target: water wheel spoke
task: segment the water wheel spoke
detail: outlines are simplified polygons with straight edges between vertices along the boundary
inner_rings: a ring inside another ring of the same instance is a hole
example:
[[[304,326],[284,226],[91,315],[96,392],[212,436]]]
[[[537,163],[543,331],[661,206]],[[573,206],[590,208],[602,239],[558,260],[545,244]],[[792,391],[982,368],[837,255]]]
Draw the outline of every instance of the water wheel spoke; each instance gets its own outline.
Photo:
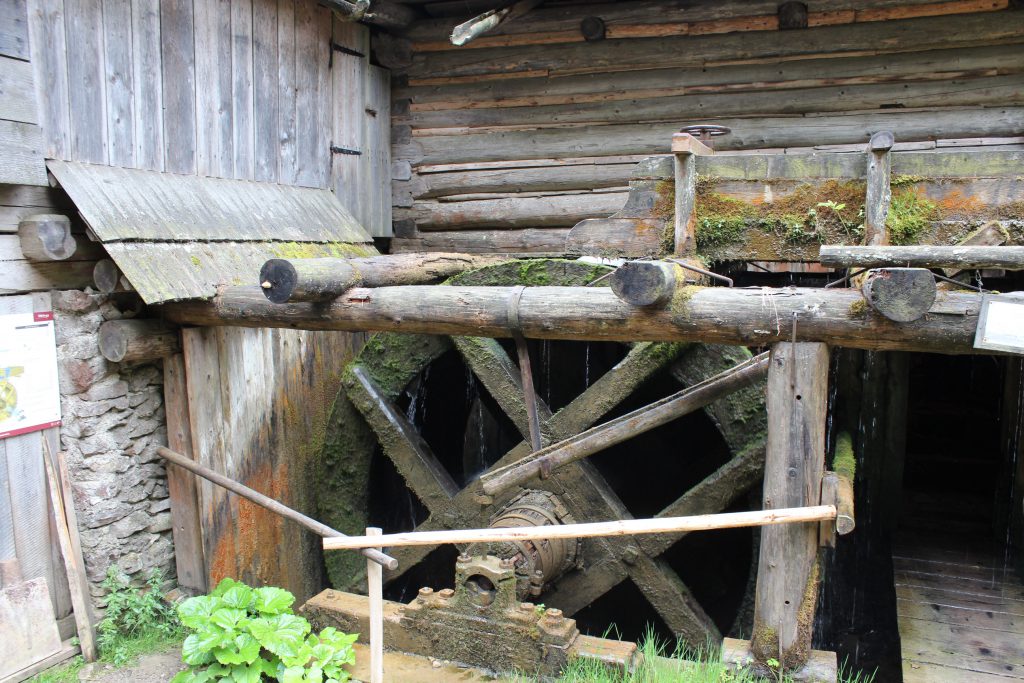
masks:
[[[389,583],[399,578],[426,558],[429,554],[435,550],[436,546],[401,546],[387,550],[388,554],[398,560],[400,566],[394,571],[385,571],[384,582]],[[416,526],[415,531],[435,531],[445,529],[449,527],[441,521],[439,516],[430,515],[425,521]]]
[[[475,375],[514,424],[524,438],[530,439],[529,422],[520,370],[496,339],[472,337],[454,337],[453,342],[467,364]],[[550,408],[540,398],[536,397],[539,418],[542,425],[551,418]]]
[[[766,427],[765,394],[765,383],[763,379],[706,406],[704,411],[716,426],[732,452],[737,453],[746,448],[751,435],[763,433]],[[736,366],[750,359],[752,355],[746,348],[718,345],[693,345],[672,365],[671,373],[683,386],[693,386],[721,372]]]
[[[352,370],[353,381],[348,384],[348,397],[376,434],[383,449],[409,487],[434,516],[447,510],[449,503],[459,492],[459,487],[410,422],[379,389],[362,368],[356,367]]]
[[[763,476],[765,457],[765,444],[763,439],[756,439],[726,463],[661,511],[657,516],[661,518],[719,513],[724,510],[759,481]],[[638,539],[642,551],[649,556],[659,556],[686,534],[686,532],[645,535]]]
[[[708,645],[717,646],[721,641],[721,634],[714,623],[673,569],[663,560],[648,557],[641,554],[628,570],[629,576],[676,636],[684,640],[692,646],[702,647]]]

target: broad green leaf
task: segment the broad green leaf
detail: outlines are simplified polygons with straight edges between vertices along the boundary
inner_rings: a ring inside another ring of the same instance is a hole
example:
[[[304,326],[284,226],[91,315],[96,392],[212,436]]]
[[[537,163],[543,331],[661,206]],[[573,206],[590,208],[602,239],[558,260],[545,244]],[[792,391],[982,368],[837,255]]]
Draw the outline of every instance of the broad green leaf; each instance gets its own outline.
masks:
[[[254,596],[254,590],[243,584],[236,584],[223,593],[220,597],[223,602],[230,607],[245,610],[249,608]]]
[[[258,640],[261,645],[269,651],[282,657],[294,658],[298,656],[300,648],[305,645],[304,638],[310,627],[309,623],[303,618],[292,615],[283,614],[268,618],[258,618],[249,622],[250,633]]]
[[[232,677],[235,683],[260,683],[262,676],[262,667],[258,664],[237,666],[232,668]]]
[[[179,618],[183,625],[193,629],[203,628],[208,622],[214,611],[216,611],[221,604],[219,598],[208,596],[200,596],[187,599],[180,604],[177,609]]]
[[[305,668],[298,666],[293,666],[285,669],[279,679],[281,683],[304,683],[305,679]]]
[[[312,656],[312,647],[307,643],[302,642],[299,646],[297,650],[294,654],[281,654],[281,660],[284,665],[288,667],[295,666],[305,666],[310,660]]]
[[[306,674],[306,679],[307,683],[323,683],[324,676],[321,668],[314,665],[309,668]]]
[[[280,677],[283,667],[276,656],[272,656],[273,658],[268,660],[262,658],[256,661],[255,664],[261,667],[264,674],[269,677],[276,679]]]
[[[210,594],[213,597],[220,597],[230,589],[236,586],[244,586],[246,585],[231,578],[223,578]]]
[[[170,683],[191,683],[194,679],[194,674],[192,670],[186,669],[178,673],[171,679]]]
[[[210,617],[210,621],[220,627],[226,630],[234,630],[238,628],[240,622],[246,618],[247,612],[243,609],[228,607],[221,607],[214,612]]]
[[[261,615],[270,616],[290,612],[290,608],[295,600],[294,595],[283,589],[275,587],[262,587],[255,590],[255,608]]]
[[[201,631],[188,636],[182,644],[182,658],[185,663],[194,666],[198,666],[210,663],[214,659],[211,650],[218,647],[222,636],[218,633],[207,631]]]

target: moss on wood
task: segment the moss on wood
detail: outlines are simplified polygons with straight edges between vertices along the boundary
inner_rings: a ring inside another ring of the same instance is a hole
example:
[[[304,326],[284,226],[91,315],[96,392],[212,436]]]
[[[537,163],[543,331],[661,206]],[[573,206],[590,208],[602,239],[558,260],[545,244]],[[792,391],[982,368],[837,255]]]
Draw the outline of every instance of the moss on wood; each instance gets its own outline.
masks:
[[[936,203],[927,198],[919,188],[909,188],[893,194],[886,221],[890,243],[894,245],[904,245],[916,243],[920,235],[929,228],[932,222],[940,218],[940,213]]]
[[[849,432],[843,431],[838,434],[836,441],[835,452],[833,457],[832,470],[833,471],[852,482],[854,481],[856,472],[856,460],[853,445],[852,438]]]

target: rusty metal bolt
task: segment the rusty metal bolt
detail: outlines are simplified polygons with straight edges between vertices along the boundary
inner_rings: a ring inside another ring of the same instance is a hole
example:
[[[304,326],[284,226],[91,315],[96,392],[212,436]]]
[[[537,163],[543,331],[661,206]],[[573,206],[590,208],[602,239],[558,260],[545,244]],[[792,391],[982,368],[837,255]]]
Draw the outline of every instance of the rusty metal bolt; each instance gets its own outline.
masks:
[[[519,611],[526,613],[530,613],[534,612],[536,608],[534,603],[528,602],[521,602],[519,605]]]
[[[433,589],[429,587],[421,587],[418,592],[417,601],[422,604],[425,604],[430,596],[433,594]]]
[[[469,555],[465,554],[460,554],[457,559],[457,562],[465,564],[470,562],[472,558]]]
[[[562,611],[556,608],[549,608],[544,612],[544,617],[553,621],[558,621],[562,619],[563,615]]]
[[[446,588],[439,591],[438,595],[443,599],[447,600],[454,596],[455,590],[448,588]]]

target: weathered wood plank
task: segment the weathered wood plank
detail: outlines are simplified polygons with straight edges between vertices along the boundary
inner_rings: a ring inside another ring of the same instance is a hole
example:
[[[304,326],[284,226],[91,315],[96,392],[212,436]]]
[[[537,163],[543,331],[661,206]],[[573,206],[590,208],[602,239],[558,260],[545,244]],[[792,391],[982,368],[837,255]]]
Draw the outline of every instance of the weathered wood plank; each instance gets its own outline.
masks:
[[[363,99],[366,88],[368,61],[367,55],[368,31],[364,26],[350,22],[344,22],[334,17],[334,43],[365,56],[335,50],[332,56],[332,99],[334,127],[332,133],[332,143],[335,147],[349,152],[331,153],[331,185],[336,195],[362,224],[367,228],[364,214],[370,198],[363,190],[364,166],[362,157],[365,147],[365,136],[367,132],[365,106]]]
[[[296,94],[295,136],[296,166],[297,171],[295,181],[296,185],[319,188],[321,171],[316,162],[321,155],[319,77],[320,61],[329,58],[323,49],[327,46],[320,41],[321,28],[318,24],[318,15],[315,4],[306,0],[297,0],[295,8],[295,76],[294,87]],[[327,22],[326,30],[330,30],[330,22]]]
[[[252,5],[253,65],[252,69],[254,160],[253,179],[260,181],[274,182],[278,180],[280,139],[279,128],[280,86],[278,79],[279,40],[278,9],[276,1],[257,0]]]
[[[128,167],[136,166],[135,156],[136,146],[135,140],[134,63],[132,32],[132,0],[103,0],[102,6],[105,95],[106,130],[108,158],[109,164]]]
[[[201,593],[207,590],[207,573],[201,533],[196,477],[174,466],[167,466],[167,484],[171,503],[172,527],[175,550],[176,571],[179,584]],[[164,402],[167,418],[168,448],[192,458],[192,440],[184,358],[180,353],[164,359]]]
[[[38,123],[38,118],[36,106],[36,94],[33,78],[32,65],[28,62],[3,56],[0,56],[0,119],[30,123]]]
[[[29,32],[26,6],[26,0],[9,0],[0,6],[0,55],[28,61],[30,54]]]
[[[231,99],[233,112],[232,121],[233,144],[232,177],[239,179],[254,179],[255,169],[254,146],[255,142],[254,121],[254,70],[253,0],[231,0],[230,11],[231,39]],[[257,4],[263,0],[256,0]]]
[[[391,149],[390,138],[391,116],[389,71],[383,68],[370,65],[367,72],[364,109],[365,145],[363,157],[366,180],[364,192],[370,199],[369,210],[363,220],[363,225],[373,237],[387,237],[392,235],[392,215],[390,190],[391,180]]]
[[[135,165],[140,168],[163,171],[163,94],[161,84],[161,51],[160,0],[132,0],[131,6],[132,70],[132,93],[134,109],[134,123]]]
[[[213,0],[195,4],[195,24],[196,134],[197,170],[200,175],[228,178],[234,177],[233,128],[232,51],[231,0]]]
[[[29,15],[29,25],[31,36],[31,57],[35,78],[41,125],[45,133],[46,144],[45,149],[47,156],[65,159],[71,150],[70,139],[69,81],[65,30],[63,30],[65,19],[63,0],[36,0]]]
[[[162,85],[164,170],[173,173],[195,173],[197,152],[196,133],[197,126],[196,89],[196,73],[193,4],[188,0],[160,0],[160,30]]]
[[[93,277],[92,272],[96,261],[52,261],[48,262],[6,261],[4,265],[4,278],[0,288],[0,293],[8,294],[17,292],[46,291],[53,289],[81,289],[92,285]]]
[[[277,137],[280,147],[279,152],[277,182],[293,185],[297,177],[296,136],[296,106],[297,102],[295,85],[296,61],[295,0],[278,0],[278,10],[277,29],[278,33],[277,72],[279,115]]]
[[[38,126],[31,124],[0,120],[0,183],[24,185],[38,185],[45,186],[47,182],[43,159],[44,147],[42,132]]]
[[[497,228],[505,229],[551,227],[570,227],[584,219],[602,217],[616,212],[626,203],[627,192],[601,192],[534,197],[489,199],[455,202],[421,202],[410,209],[401,209],[394,212],[395,219],[413,219],[417,229],[422,231]]]
[[[70,136],[72,158],[81,161],[100,164],[108,163],[106,79],[104,70],[103,21],[102,0],[65,0],[65,22],[67,46],[67,65],[69,78]]]

